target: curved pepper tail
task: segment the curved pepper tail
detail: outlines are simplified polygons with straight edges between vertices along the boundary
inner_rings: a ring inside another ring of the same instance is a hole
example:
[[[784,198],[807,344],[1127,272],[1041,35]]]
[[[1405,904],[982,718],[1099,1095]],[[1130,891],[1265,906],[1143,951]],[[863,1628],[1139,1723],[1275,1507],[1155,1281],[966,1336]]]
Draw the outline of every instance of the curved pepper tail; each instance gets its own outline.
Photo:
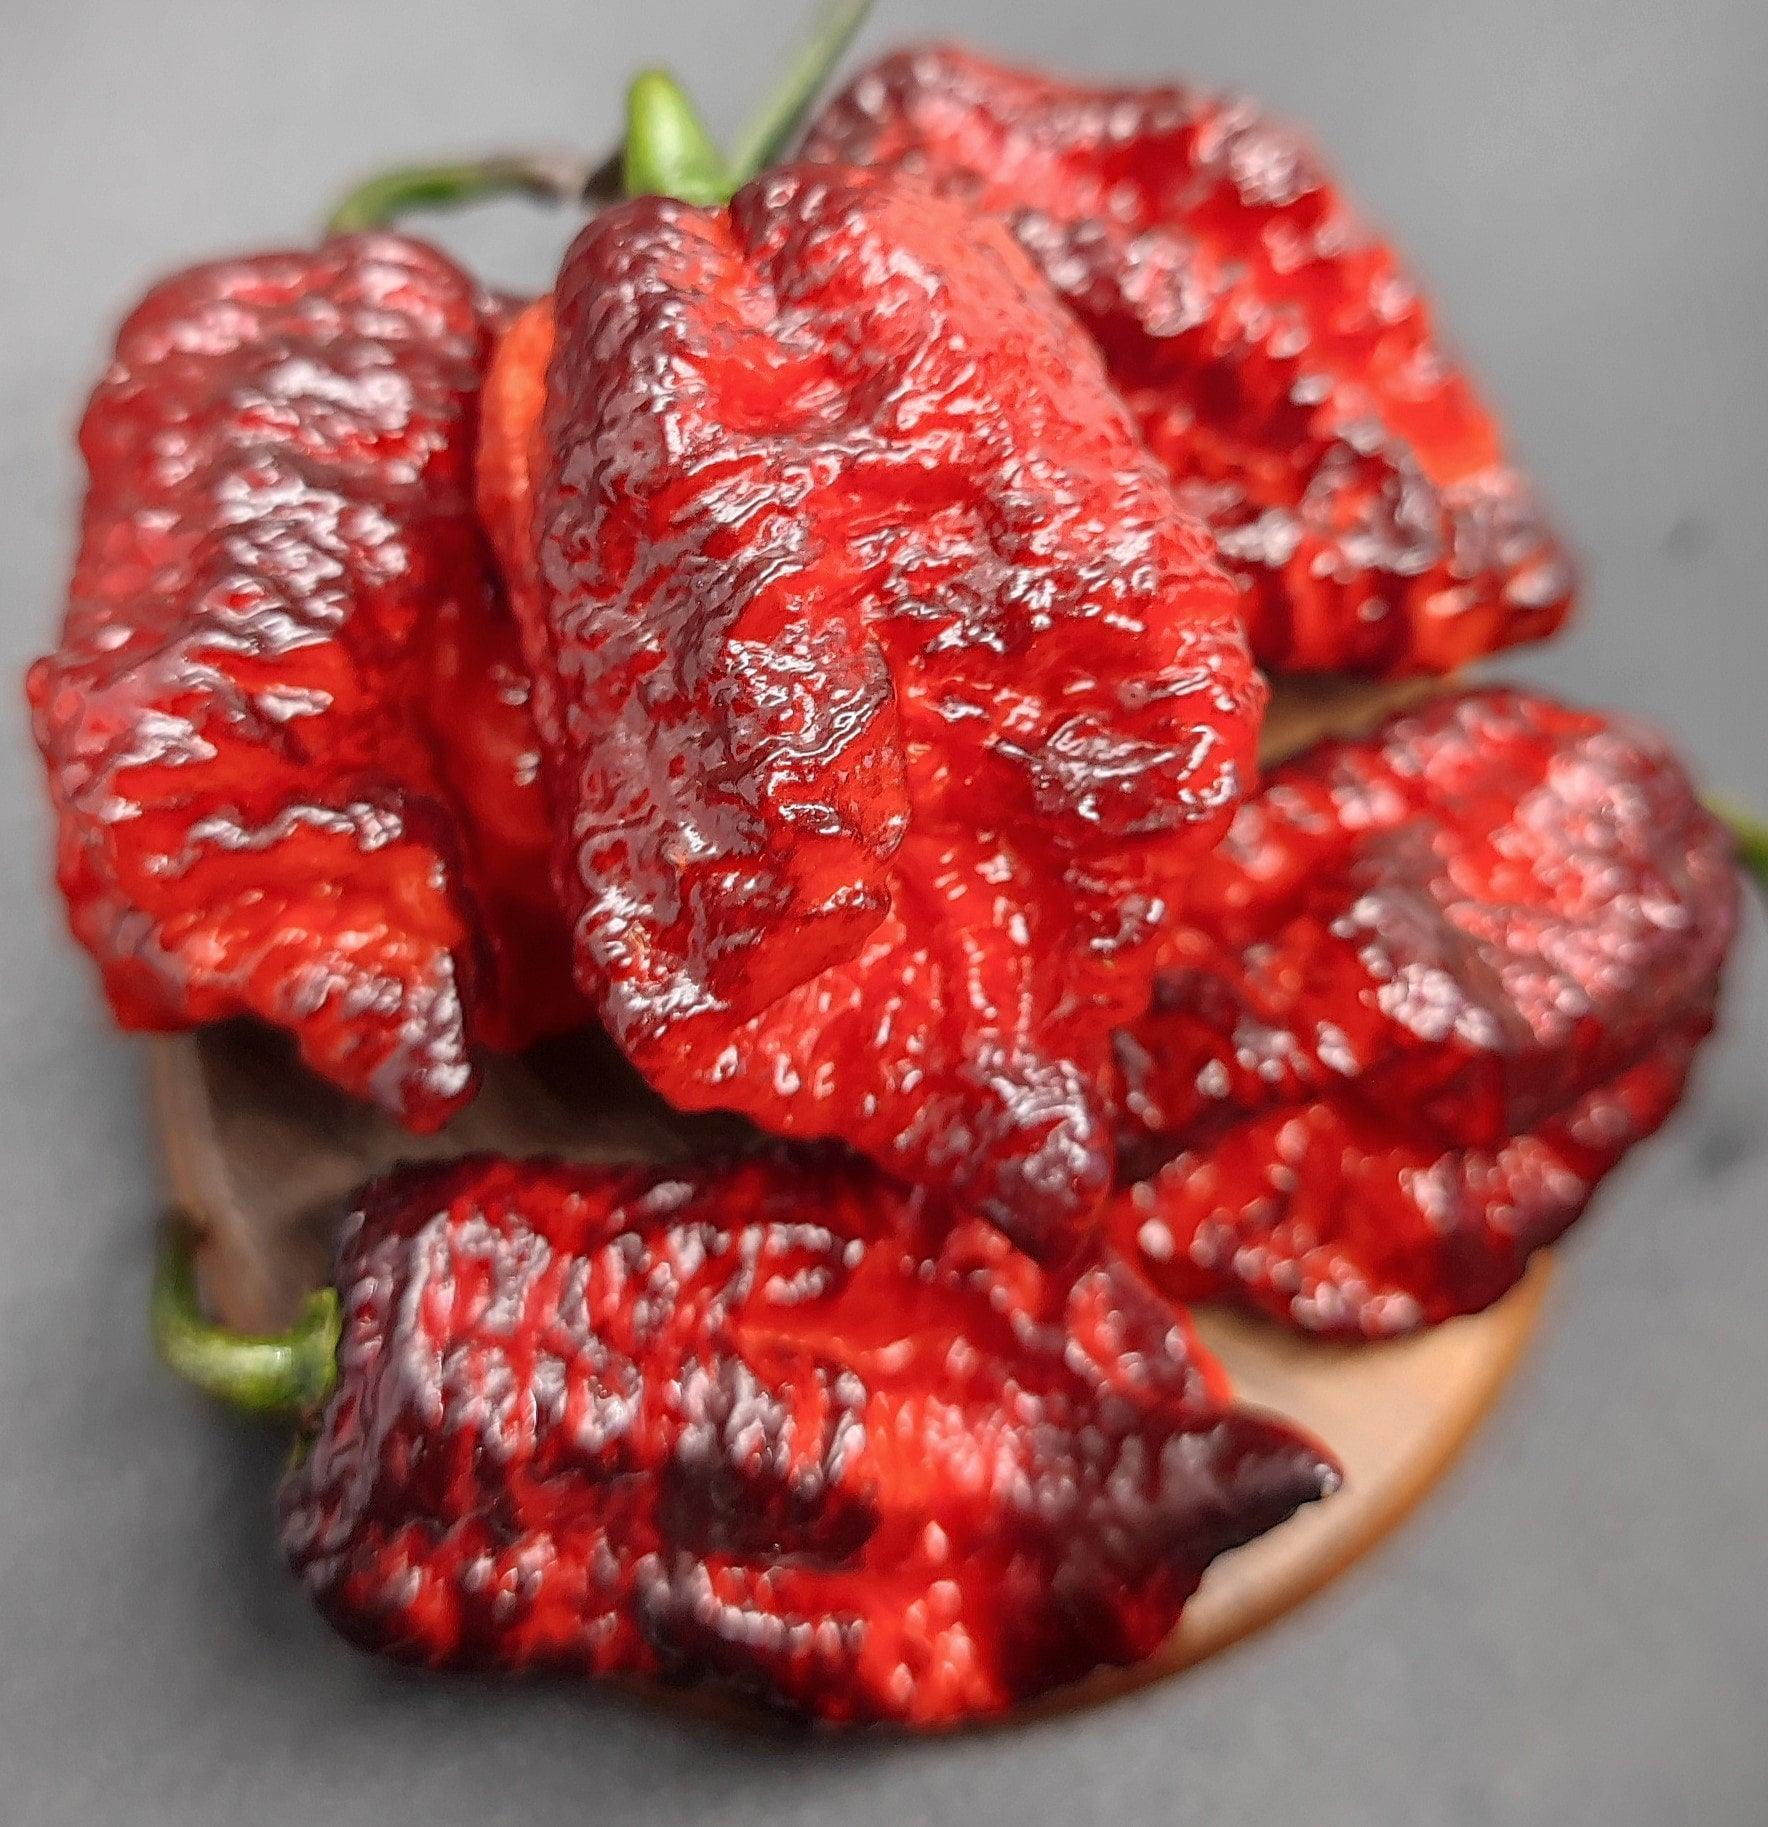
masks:
[[[262,1415],[304,1413],[320,1406],[336,1381],[341,1322],[337,1292],[329,1286],[311,1295],[298,1321],[285,1331],[271,1335],[232,1332],[206,1319],[201,1310],[193,1256],[187,1236],[176,1230],[167,1237],[158,1259],[151,1301],[151,1332],[156,1353],[167,1367],[204,1392],[244,1412]]]

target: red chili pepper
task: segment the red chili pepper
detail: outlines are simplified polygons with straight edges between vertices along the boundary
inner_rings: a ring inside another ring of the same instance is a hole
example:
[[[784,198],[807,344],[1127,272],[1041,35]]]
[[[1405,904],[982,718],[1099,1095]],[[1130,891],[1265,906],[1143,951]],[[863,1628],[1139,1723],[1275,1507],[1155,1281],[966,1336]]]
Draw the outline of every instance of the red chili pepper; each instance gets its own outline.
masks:
[[[32,670],[29,693],[59,819],[59,873],[75,933],[97,958],[116,1016],[125,1026],[168,1029],[249,1012],[291,1030],[312,1066],[420,1128],[435,1126],[470,1093],[474,1042],[506,1048],[574,1017],[565,940],[546,876],[549,840],[514,628],[492,598],[469,490],[487,306],[467,276],[430,248],[388,234],[197,267],[158,286],[127,320],[81,428],[91,487],[61,649]]]
[[[1693,1052],[1710,1027],[1719,973],[1737,919],[1738,887],[1727,834],[1701,807],[1676,759],[1654,733],[1507,690],[1453,696],[1391,720],[1367,740],[1329,742],[1278,769],[1189,883],[1150,1013],[1121,1037],[1129,1171],[1153,1174],[1117,1199],[1112,1230],[1176,1298],[1232,1295],[1310,1330],[1374,1333],[1403,1330],[1486,1305],[1517,1281],[1530,1254],[1574,1222],[1602,1176],[1675,1108]]]
[[[170,1360],[204,1386],[258,1408],[325,1399],[280,1500],[283,1541],[294,1567],[334,1625],[360,1645],[431,1665],[711,1679],[808,1715],[938,1725],[995,1712],[1100,1666],[1143,1659],[1167,1637],[1208,1562],[1337,1485],[1331,1462],[1283,1423],[1236,1407],[1184,1319],[1113,1258],[1053,1273],[978,1220],[955,1225],[858,1166],[761,1160],[689,1171],[574,1168],[484,1160],[407,1171],[369,1189],[343,1235],[336,1288],[285,1338],[241,1341],[194,1322],[187,1281],[161,1285],[157,1334]]]
[[[1172,470],[1186,504],[1207,520],[1240,581],[1255,652],[1268,668],[1404,673],[1448,671],[1494,648],[1551,634],[1570,608],[1573,575],[1524,478],[1507,462],[1491,415],[1437,341],[1427,303],[1391,251],[1354,215],[1306,144],[1247,105],[1186,88],[1089,88],[1002,67],[952,48],[898,52],[858,78],[813,125],[804,157],[906,171],[1004,220],[1099,343],[1151,446]]]
[[[732,1107],[781,1134],[840,1137],[910,1178],[949,1186],[1030,1241],[1070,1229],[1107,1189],[1111,1164],[1103,1085],[1111,1029],[1145,1004],[1162,906],[1249,779],[1261,691],[1204,533],[1180,515],[1088,347],[1002,231],[918,190],[868,174],[785,167],[743,190],[725,212],[649,198],[603,214],[576,241],[557,285],[555,347],[537,311],[491,384],[481,497],[514,574],[568,851],[565,884],[584,981],[620,1043],[662,1093],[685,1107]]]

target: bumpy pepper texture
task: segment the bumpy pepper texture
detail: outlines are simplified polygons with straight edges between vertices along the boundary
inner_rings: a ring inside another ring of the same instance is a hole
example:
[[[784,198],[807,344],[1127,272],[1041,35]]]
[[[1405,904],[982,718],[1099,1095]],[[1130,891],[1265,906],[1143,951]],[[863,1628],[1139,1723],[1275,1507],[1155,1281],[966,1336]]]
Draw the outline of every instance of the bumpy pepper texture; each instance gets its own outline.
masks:
[[[472,1043],[509,1047],[570,1016],[568,949],[548,888],[549,833],[515,627],[493,599],[470,497],[477,397],[489,334],[474,283],[435,251],[397,236],[369,235],[198,267],[158,286],[128,319],[81,428],[90,482],[62,646],[32,670],[29,692],[59,821],[59,874],[75,932],[96,958],[121,1023],[165,1029],[249,1012],[292,1031],[312,1066],[420,1128],[435,1125],[470,1091]]]
[[[1452,697],[1391,720],[1367,740],[1329,742],[1276,770],[1193,881],[1167,949],[1153,1010],[1119,1039],[1126,1084],[1126,1164],[1153,1177],[1118,1196],[1111,1229],[1168,1291],[1182,1298],[1233,1296],[1313,1331],[1395,1332],[1485,1306],[1517,1281],[1530,1254],[1572,1224],[1603,1175],[1675,1107],[1694,1050],[1711,1025],[1719,973],[1736,921],[1738,888],[1727,835],[1701,807],[1680,767],[1657,735],[1535,697],[1498,689]]]
[[[1144,1658],[1164,1640],[1209,1561],[1334,1487],[1334,1468],[1282,1423],[1234,1408],[1183,1318],[1113,1258],[1060,1274],[1041,1268],[984,1223],[932,1223],[922,1201],[856,1166],[758,1160],[688,1173],[533,1166],[484,1159],[408,1172],[370,1188],[341,1245],[339,1381],[281,1495],[282,1534],[293,1565],[335,1625],[360,1644],[428,1664],[716,1679],[764,1701],[836,1721],[891,1719],[925,1726],[993,1713],[1097,1666]]]
[[[912,186],[868,174],[787,168],[746,187],[725,212],[648,198],[598,218],[570,251],[555,294],[556,340],[539,312],[517,327],[526,365],[493,377],[486,434],[487,511],[525,512],[521,470],[529,462],[534,526],[501,529],[499,547],[538,554],[526,632],[567,849],[563,871],[586,983],[622,1046],[663,1094],[685,1107],[732,1107],[781,1134],[838,1136],[910,1179],[949,1186],[1030,1241],[1064,1230],[1094,1205],[1109,1183],[1108,1032],[1147,1001],[1155,934],[1170,890],[1221,828],[1249,777],[1261,691],[1234,614],[1235,592],[1140,443],[1088,345],[1002,230]]]
[[[1427,305],[1393,254],[1356,218],[1304,142],[1244,104],[1184,88],[1088,89],[1001,67],[952,48],[899,52],[856,80],[811,129],[804,156],[907,171],[1004,220],[1096,339],[1148,438],[1246,588],[1245,611],[1258,659],[1272,669],[1335,669],[1392,674],[1446,671],[1496,647],[1549,634],[1567,613],[1573,577],[1525,479],[1506,461],[1492,416],[1436,339]]]

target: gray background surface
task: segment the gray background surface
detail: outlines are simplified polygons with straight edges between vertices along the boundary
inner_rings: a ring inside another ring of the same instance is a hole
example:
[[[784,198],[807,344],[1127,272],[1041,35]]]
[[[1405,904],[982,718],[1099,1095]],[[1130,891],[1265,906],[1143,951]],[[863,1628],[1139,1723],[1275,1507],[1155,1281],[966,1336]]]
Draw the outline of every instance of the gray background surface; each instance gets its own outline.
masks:
[[[46,888],[45,820],[16,688],[5,688],[0,1046],[0,1823],[538,1822],[927,1822],[1724,1823],[1768,1821],[1768,1428],[1768,1020],[1760,916],[1733,971],[1729,1025],[1673,1133],[1620,1175],[1560,1277],[1546,1338],[1469,1456],[1398,1540],[1302,1614],[1195,1674],[1086,1716],[944,1744],[743,1738],[593,1693],[416,1679],[372,1665],[333,1642],[280,1572],[266,1512],[282,1443],[208,1412],[153,1370],[142,1329],[156,1175],[134,1048],[111,1035]],[[1508,669],[1668,722],[1714,780],[1765,798],[1763,584],[1768,562],[1768,14],[1753,0],[1505,0],[1499,4],[975,0],[946,7],[881,0],[868,45],[944,31],[1076,68],[1145,74],[1174,68],[1246,88],[1313,125],[1367,209],[1409,248],[1588,560],[1587,612],[1575,636]],[[506,0],[399,7],[362,0],[0,0],[0,673],[10,680],[52,633],[78,481],[68,433],[117,316],[151,275],[196,255],[304,236],[342,180],[391,158],[511,141],[610,141],[623,79],[641,61],[672,59],[725,128],[761,90],[795,5]],[[540,278],[553,231],[507,213],[465,224],[456,241],[508,278]]]

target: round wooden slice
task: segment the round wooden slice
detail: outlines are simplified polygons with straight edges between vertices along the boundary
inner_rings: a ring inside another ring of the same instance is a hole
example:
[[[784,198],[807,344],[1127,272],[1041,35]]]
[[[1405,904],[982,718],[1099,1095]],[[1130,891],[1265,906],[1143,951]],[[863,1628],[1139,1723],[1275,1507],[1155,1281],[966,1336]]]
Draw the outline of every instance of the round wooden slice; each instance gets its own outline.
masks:
[[[225,1322],[250,1331],[282,1326],[327,1274],[333,1225],[351,1188],[402,1158],[448,1156],[483,1148],[593,1160],[668,1160],[740,1142],[741,1126],[674,1113],[651,1095],[604,1040],[583,1037],[490,1067],[476,1103],[437,1137],[415,1138],[303,1071],[279,1038],[241,1024],[154,1043],[154,1092],[175,1200],[196,1226],[206,1297]],[[1331,1447],[1347,1475],[1342,1491],[1213,1566],[1163,1654],[1137,1669],[1102,1674],[1063,1695],[1061,1705],[1102,1697],[1200,1660],[1276,1618],[1330,1581],[1375,1544],[1441,1476],[1502,1388],[1539,1317],[1547,1272],[1540,1263],[1519,1289],[1492,1310],[1401,1341],[1345,1347],[1295,1338],[1264,1322],[1227,1313],[1205,1313],[1200,1325],[1246,1401],[1291,1418]]]

